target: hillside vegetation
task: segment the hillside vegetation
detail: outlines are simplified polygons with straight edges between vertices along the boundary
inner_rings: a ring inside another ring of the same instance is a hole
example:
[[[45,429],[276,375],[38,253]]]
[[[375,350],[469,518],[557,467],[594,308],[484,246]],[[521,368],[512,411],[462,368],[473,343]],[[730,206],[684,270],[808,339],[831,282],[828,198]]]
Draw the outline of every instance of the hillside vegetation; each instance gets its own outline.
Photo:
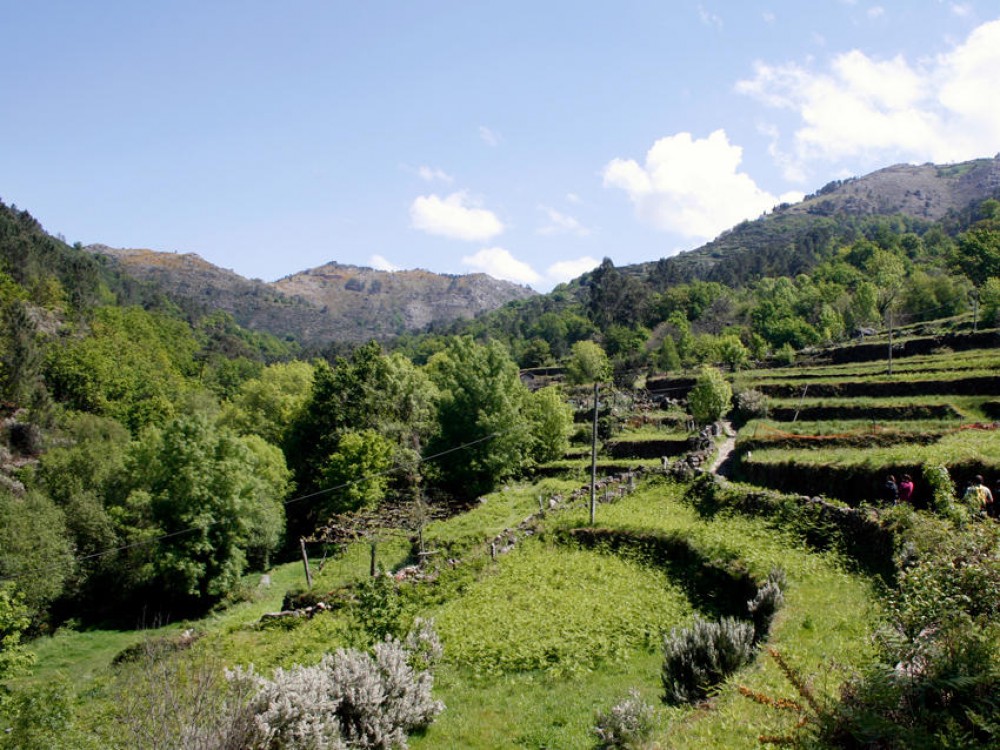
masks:
[[[785,250],[748,250],[754,272],[712,277],[732,253],[683,282],[606,262],[579,282],[419,336],[342,347],[339,357],[304,359],[294,341],[241,327],[232,316],[123,273],[123,266],[48,236],[26,212],[0,208],[0,392],[3,416],[0,474],[0,748],[639,747],[1000,747],[994,699],[1000,686],[1000,535],[981,492],[964,488],[979,473],[999,491],[997,342],[1000,307],[1000,204],[993,199],[914,217],[871,215],[874,197],[855,213],[836,203],[822,218],[853,230],[828,233],[792,277],[786,274]],[[825,200],[868,199],[850,182],[775,213],[797,222]],[[989,180],[991,160],[937,175],[944,181]],[[914,479],[912,496],[889,496],[889,475]]]

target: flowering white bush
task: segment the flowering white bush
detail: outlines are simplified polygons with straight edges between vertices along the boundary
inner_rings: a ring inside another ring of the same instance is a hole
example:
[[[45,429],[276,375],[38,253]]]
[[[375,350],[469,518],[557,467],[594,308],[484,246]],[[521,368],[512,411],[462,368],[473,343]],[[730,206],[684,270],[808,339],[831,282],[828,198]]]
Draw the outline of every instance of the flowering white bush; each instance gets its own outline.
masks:
[[[643,700],[636,689],[631,689],[628,696],[617,703],[606,713],[598,709],[596,716],[596,724],[593,731],[597,738],[599,747],[603,750],[623,750],[640,747],[651,736],[654,726],[654,712],[652,707]]]
[[[412,730],[429,725],[445,706],[432,698],[433,677],[430,670],[441,654],[441,645],[431,623],[418,620],[405,642],[390,638],[376,645],[373,654],[351,649],[326,655],[318,665],[276,671],[272,680],[256,677],[252,668],[229,673],[232,680],[256,680],[260,687],[251,703],[256,733],[251,747],[257,750],[339,750],[349,748],[371,748],[382,750],[407,747],[407,734]]]

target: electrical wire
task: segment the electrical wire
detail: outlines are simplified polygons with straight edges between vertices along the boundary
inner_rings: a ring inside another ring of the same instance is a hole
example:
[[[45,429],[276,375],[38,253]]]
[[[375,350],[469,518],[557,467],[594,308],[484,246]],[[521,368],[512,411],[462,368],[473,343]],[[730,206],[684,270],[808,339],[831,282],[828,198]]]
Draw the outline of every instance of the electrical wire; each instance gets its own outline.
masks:
[[[14,581],[29,576],[57,570],[66,565],[75,565],[82,562],[157,543],[164,540],[206,530],[222,522],[216,521],[205,525],[190,527],[123,545],[76,557],[59,564],[31,569],[0,576],[0,582]],[[324,495],[359,484],[380,476],[385,476],[402,471],[403,467],[393,467],[389,469],[374,473],[311,493],[295,497],[283,502],[283,506],[287,507],[292,504]],[[521,428],[524,424],[518,424],[428,456],[418,458],[416,463],[421,464],[436,460],[444,456],[470,448]]]

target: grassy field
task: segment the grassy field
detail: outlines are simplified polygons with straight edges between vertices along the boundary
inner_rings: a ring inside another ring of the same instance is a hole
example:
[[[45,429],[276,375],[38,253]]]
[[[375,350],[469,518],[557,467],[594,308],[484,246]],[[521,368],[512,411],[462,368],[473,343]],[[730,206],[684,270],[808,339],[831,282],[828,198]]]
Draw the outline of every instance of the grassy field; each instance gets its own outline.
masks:
[[[540,484],[522,484],[494,494],[466,514],[428,525],[427,545],[464,551],[465,562],[452,570],[445,564],[439,582],[404,589],[405,615],[436,617],[447,655],[437,674],[436,692],[448,708],[424,734],[411,739],[414,748],[590,747],[595,708],[609,708],[633,686],[654,706],[661,747],[750,747],[757,733],[785,728],[788,720],[739,696],[737,683],[782,695],[790,691],[776,667],[765,657],[724,685],[709,709],[670,709],[659,702],[662,633],[688,622],[696,608],[680,584],[663,569],[605,552],[581,549],[558,542],[559,531],[584,522],[585,509],[547,512],[539,535],[522,540],[514,550],[491,563],[483,542],[537,510],[537,496],[571,492],[576,483],[547,480]],[[730,516],[702,517],[682,499],[683,486],[649,479],[629,498],[599,508],[598,524],[609,529],[680,533],[707,558],[739,561],[760,579],[776,564],[788,571],[787,605],[776,621],[771,638],[792,663],[809,673],[823,673],[832,692],[848,666],[861,663],[876,601],[869,581],[853,574],[834,556],[810,552],[796,539],[777,533],[763,520]],[[303,586],[302,563],[288,563],[271,571],[271,585],[243,602],[196,622],[177,623],[146,632],[63,632],[32,644],[40,659],[33,680],[67,679],[85,696],[83,720],[100,721],[111,659],[124,648],[149,637],[170,634],[191,626],[204,635],[194,649],[224,665],[253,662],[264,674],[274,667],[317,662],[323,653],[358,642],[358,620],[349,608],[282,627],[259,627],[259,615],[278,608],[285,589]],[[329,589],[366,575],[368,550],[360,545],[327,562],[315,578],[314,589]],[[409,543],[391,540],[380,544],[380,559],[391,565],[405,561]]]
[[[413,746],[419,748],[591,747],[593,741],[589,733],[596,707],[608,708],[632,686],[656,707],[660,746],[684,748],[754,748],[758,733],[787,731],[789,717],[750,702],[737,692],[739,683],[776,695],[790,695],[792,690],[774,663],[765,657],[725,684],[709,708],[668,708],[659,702],[659,643],[643,645],[651,626],[649,609],[632,610],[637,599],[659,590],[661,619],[653,625],[659,634],[682,621],[687,610],[674,587],[655,570],[641,571],[610,558],[603,561],[598,574],[593,568],[597,554],[547,548],[540,542],[519,561],[503,562],[498,573],[490,573],[469,596],[449,603],[441,614],[465,623],[459,643],[488,642],[490,658],[500,651],[539,653],[549,647],[552,657],[570,658],[580,666],[570,670],[543,668],[492,675],[470,665],[464,647],[447,659],[437,689],[449,707]],[[835,556],[810,552],[798,540],[778,534],[762,520],[721,515],[705,519],[681,499],[683,487],[655,481],[624,501],[599,508],[598,526],[617,529],[674,532],[687,536],[708,554],[739,559],[761,578],[775,565],[785,568],[789,581],[786,604],[772,632],[772,641],[793,665],[818,678],[817,689],[833,695],[849,666],[862,664],[869,650],[867,636],[878,606],[871,582],[850,572]],[[581,646],[574,657],[564,656],[563,645],[545,645],[564,626],[568,642],[581,638],[578,609],[594,613],[594,639],[601,642],[618,603],[638,636],[588,664],[579,654],[594,654],[593,646]],[[577,561],[571,566],[557,564],[550,575],[537,572],[539,566],[526,564],[531,557],[551,555]],[[582,510],[553,516],[552,528],[574,526],[586,518]],[[475,601],[482,601],[489,615],[464,618]],[[514,615],[515,609],[529,613],[514,626],[500,621]],[[627,591],[642,577],[647,579],[640,592]],[[533,581],[530,594],[519,583],[524,576]],[[602,596],[611,604],[595,605]]]

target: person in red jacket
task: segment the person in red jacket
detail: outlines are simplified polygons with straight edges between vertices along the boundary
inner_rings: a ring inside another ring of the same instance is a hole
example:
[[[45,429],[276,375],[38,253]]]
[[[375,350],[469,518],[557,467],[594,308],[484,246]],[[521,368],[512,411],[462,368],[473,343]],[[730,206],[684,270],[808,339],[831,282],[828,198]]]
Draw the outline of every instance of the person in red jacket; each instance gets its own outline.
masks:
[[[911,502],[914,490],[914,484],[912,479],[909,474],[904,474],[898,486],[899,498],[899,502],[904,503],[909,503]]]

